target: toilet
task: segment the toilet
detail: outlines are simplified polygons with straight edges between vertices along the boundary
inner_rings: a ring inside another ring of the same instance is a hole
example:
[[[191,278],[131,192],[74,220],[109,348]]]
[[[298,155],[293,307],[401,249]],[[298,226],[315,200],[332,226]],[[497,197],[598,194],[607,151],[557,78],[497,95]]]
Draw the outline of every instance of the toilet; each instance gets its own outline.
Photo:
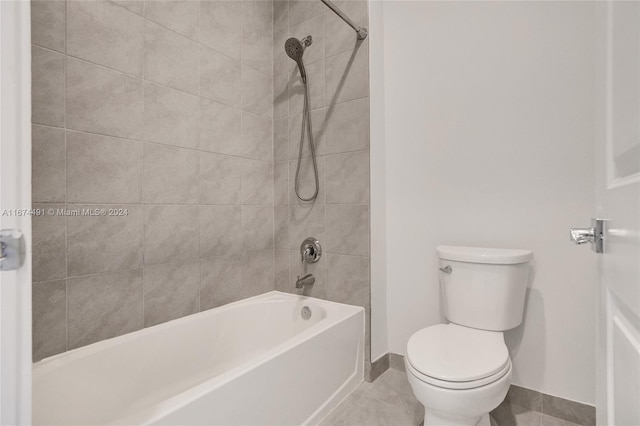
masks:
[[[529,263],[533,257],[533,251],[526,250],[439,246],[437,252],[439,259],[439,272],[444,313],[449,323],[431,326],[418,331],[411,336],[407,344],[405,363],[408,379],[416,397],[425,407],[425,426],[461,426],[490,425],[489,412],[495,408],[504,400],[511,382],[512,366],[508,350],[504,342],[503,331],[517,327],[522,321],[529,270]]]

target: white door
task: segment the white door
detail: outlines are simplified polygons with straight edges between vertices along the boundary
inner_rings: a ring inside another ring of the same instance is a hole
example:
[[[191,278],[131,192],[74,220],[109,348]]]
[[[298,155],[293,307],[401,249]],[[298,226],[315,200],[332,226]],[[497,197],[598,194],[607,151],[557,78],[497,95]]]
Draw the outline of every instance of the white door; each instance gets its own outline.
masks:
[[[19,230],[23,236],[27,249],[25,263],[16,270],[0,271],[0,425],[25,425],[31,422],[31,264],[30,260],[31,240],[31,217],[22,215],[31,207],[30,172],[31,155],[30,100],[31,72],[30,67],[30,10],[28,1],[0,1],[0,230]],[[5,269],[13,256],[0,260],[0,268]],[[12,247],[5,247],[4,253],[10,252]],[[9,235],[18,236],[19,232],[13,232]]]
[[[600,282],[599,290],[597,360],[597,419],[599,425],[634,426],[640,425],[640,2],[607,1],[598,4],[598,74],[599,99],[596,114],[598,123],[596,137],[596,184],[597,216],[608,219],[604,235],[604,253],[598,255]]]

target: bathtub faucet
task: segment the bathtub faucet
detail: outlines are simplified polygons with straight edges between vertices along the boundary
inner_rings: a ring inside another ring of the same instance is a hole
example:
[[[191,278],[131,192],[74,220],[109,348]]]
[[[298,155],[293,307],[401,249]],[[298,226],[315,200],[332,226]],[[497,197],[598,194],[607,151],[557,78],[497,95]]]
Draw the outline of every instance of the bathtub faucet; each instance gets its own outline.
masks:
[[[316,279],[315,278],[312,274],[307,274],[302,277],[299,276],[297,277],[296,286],[294,286],[298,289],[302,288],[307,285],[312,285],[314,284]]]

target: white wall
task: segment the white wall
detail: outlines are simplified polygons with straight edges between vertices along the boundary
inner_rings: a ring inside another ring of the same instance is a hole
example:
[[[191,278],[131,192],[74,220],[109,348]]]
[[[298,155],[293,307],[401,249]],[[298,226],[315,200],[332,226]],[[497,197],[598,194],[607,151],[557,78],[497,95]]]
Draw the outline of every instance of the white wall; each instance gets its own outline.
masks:
[[[435,250],[438,244],[527,248],[535,251],[535,272],[528,295],[524,324],[506,334],[515,368],[512,383],[586,403],[594,403],[595,255],[586,247],[576,247],[568,241],[568,227],[587,225],[594,210],[594,5],[588,2],[388,2],[383,3],[384,35],[384,94],[377,93],[372,86],[372,102],[384,101],[386,155],[383,173],[386,177],[387,307],[389,352],[404,354],[407,340],[418,329],[441,321]],[[372,175],[382,173],[373,163]],[[373,188],[372,199],[381,189]],[[372,226],[372,234],[382,231]]]

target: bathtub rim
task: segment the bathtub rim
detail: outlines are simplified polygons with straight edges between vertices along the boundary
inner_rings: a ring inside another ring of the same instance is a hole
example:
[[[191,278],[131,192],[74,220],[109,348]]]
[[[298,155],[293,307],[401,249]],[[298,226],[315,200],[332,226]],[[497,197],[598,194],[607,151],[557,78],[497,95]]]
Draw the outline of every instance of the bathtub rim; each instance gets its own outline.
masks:
[[[140,336],[146,334],[158,333],[165,329],[171,328],[194,321],[232,309],[237,306],[262,301],[280,301],[309,300],[320,305],[328,312],[339,312],[337,308],[329,309],[325,305],[331,306],[336,305],[348,310],[353,309],[348,315],[341,314],[346,318],[355,314],[360,310],[365,311],[363,307],[325,300],[303,295],[289,293],[273,290],[262,294],[243,299],[193,314],[188,315],[118,336],[102,340],[86,345],[59,353],[32,363],[32,370],[34,374],[44,374],[64,361],[68,361],[84,357],[107,348],[123,344]],[[319,321],[306,330],[312,330],[324,321]]]

